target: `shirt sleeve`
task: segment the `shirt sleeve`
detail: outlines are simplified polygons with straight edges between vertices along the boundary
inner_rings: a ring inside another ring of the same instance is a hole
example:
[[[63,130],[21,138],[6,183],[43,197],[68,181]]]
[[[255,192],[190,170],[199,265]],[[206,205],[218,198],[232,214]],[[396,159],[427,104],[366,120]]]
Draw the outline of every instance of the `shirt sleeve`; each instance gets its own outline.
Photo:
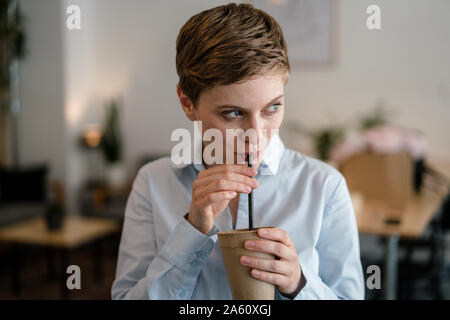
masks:
[[[306,284],[294,298],[295,300],[312,299],[324,299],[328,300],[343,299],[364,299],[364,280],[360,257],[358,230],[351,200],[344,177],[340,174],[340,179],[334,192],[327,204],[325,208],[324,216],[320,234],[316,247],[319,260],[319,268],[318,273],[307,265],[300,261],[300,265],[302,270],[302,276],[306,279]],[[278,292],[277,298],[287,300],[287,298]]]
[[[119,249],[116,277],[111,290],[112,299],[189,299],[195,287],[195,283],[205,261],[213,249],[214,245],[213,235],[218,231],[216,225],[207,236],[193,227],[180,213],[180,219],[174,230],[165,244],[158,253],[155,239],[153,221],[153,215],[146,173],[141,169],[135,181],[126,206],[125,217]]]

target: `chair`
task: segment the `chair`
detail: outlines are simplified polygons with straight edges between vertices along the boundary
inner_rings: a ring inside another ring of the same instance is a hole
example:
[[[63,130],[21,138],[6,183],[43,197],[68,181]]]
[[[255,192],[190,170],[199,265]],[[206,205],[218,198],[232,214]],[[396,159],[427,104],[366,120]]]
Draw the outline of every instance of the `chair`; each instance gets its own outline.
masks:
[[[0,226],[19,222],[28,218],[34,217],[45,214],[48,203],[48,186],[47,177],[48,169],[46,165],[39,165],[25,168],[0,168]]]
[[[450,192],[443,202],[440,209],[425,231],[420,239],[400,239],[399,245],[405,252],[404,256],[399,262],[399,278],[398,295],[400,299],[409,299],[413,298],[414,287],[417,282],[421,280],[427,280],[430,285],[433,298],[438,300],[445,299],[442,284],[448,277],[448,271],[445,264],[445,254],[446,248],[445,235],[450,229]],[[436,179],[436,172],[425,166],[424,173],[427,178]],[[414,259],[414,254],[421,251],[428,254],[427,259],[423,260]],[[436,183],[447,183],[442,178]]]

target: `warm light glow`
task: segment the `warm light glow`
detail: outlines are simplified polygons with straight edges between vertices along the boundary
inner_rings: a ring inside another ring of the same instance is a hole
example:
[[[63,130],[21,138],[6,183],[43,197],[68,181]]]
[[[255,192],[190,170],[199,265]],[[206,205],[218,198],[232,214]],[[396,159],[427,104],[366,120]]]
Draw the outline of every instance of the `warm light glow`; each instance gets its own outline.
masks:
[[[66,122],[70,130],[77,130],[77,128],[79,128],[80,123],[86,111],[86,106],[85,99],[82,99],[78,97],[76,98],[67,98],[66,101],[65,116]]]
[[[95,148],[99,146],[102,136],[102,130],[100,129],[100,125],[91,125],[87,126],[83,133],[83,139],[86,145],[92,148]]]

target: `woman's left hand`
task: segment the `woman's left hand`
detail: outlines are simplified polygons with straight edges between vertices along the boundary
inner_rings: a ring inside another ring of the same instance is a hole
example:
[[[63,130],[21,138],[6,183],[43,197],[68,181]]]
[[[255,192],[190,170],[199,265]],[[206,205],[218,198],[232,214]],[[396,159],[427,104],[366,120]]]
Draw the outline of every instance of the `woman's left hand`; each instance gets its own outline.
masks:
[[[258,230],[258,235],[265,240],[247,240],[245,243],[245,249],[252,251],[257,251],[272,254],[280,259],[271,260],[258,258],[247,256],[242,256],[240,260],[241,264],[245,266],[251,267],[251,275],[255,278],[278,286],[279,292],[285,295],[292,295],[298,288],[302,273],[298,260],[298,256],[294,245],[286,231],[276,228],[263,228]]]

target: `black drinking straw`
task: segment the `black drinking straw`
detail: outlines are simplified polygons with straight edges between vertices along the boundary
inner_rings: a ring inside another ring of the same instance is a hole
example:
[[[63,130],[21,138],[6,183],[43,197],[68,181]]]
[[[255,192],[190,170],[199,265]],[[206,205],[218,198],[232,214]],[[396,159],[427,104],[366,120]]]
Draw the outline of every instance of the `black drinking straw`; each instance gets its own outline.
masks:
[[[248,199],[248,207],[249,213],[248,211],[249,223],[249,230],[253,230],[253,195],[252,190],[249,194]],[[248,156],[248,167],[252,168],[252,159],[250,153]]]

